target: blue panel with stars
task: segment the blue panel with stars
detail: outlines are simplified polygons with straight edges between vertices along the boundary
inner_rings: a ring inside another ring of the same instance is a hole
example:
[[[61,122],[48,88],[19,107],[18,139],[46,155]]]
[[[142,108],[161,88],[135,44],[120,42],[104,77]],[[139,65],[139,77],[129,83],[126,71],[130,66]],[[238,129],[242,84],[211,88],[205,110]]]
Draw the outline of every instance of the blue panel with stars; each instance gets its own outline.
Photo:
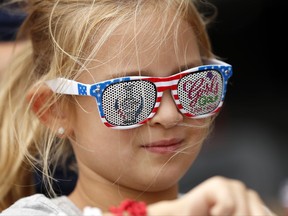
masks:
[[[78,91],[79,95],[87,95],[87,86],[83,85],[78,83]]]

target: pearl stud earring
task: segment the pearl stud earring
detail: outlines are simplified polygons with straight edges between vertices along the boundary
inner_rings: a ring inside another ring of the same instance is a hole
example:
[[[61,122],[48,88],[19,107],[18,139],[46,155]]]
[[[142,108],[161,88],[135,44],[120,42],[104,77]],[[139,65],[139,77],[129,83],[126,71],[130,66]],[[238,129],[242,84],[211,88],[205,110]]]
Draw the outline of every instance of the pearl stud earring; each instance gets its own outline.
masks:
[[[59,135],[63,135],[65,131],[66,130],[62,127],[60,127],[57,132]]]

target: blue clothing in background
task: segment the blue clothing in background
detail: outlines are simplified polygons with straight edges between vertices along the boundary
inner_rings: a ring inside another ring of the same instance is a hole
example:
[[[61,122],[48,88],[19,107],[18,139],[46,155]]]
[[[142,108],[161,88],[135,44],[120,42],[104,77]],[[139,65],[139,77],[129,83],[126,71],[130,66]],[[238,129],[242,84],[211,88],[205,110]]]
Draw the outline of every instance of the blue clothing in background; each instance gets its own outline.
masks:
[[[19,12],[14,14],[13,12],[13,8],[9,11],[2,9],[0,9],[0,41],[10,41],[15,39],[18,30],[25,17],[25,15],[24,14],[20,14]],[[14,11],[16,11],[15,8]]]

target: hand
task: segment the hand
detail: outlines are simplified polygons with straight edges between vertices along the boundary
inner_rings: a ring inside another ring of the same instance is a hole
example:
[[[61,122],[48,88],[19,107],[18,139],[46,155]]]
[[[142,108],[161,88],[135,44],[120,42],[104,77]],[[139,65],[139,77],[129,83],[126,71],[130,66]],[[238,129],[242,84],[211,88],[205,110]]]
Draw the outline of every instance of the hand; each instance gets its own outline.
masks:
[[[196,215],[202,216],[211,215],[220,216],[229,215],[270,216],[276,215],[270,211],[265,205],[259,196],[256,192],[246,187],[241,181],[229,179],[222,177],[212,177],[199,185],[177,200],[169,201],[165,201],[153,204],[148,207],[148,216],[158,215],[173,216],[192,216]]]

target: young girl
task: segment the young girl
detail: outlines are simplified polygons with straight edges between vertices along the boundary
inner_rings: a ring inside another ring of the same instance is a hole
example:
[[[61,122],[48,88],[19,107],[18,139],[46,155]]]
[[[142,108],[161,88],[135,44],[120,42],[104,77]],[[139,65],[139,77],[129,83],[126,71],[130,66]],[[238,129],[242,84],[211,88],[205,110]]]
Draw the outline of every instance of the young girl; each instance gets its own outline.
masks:
[[[23,53],[17,58],[1,84],[0,141],[0,200],[2,215],[129,215],[133,216],[160,215],[271,215],[257,194],[239,181],[220,177],[213,177],[180,197],[178,190],[178,182],[195,160],[219,110],[222,105],[229,78],[233,73],[230,65],[216,59],[212,52],[206,31],[206,20],[196,9],[199,3],[185,0],[28,0],[24,5],[27,10],[27,17],[22,27],[21,34],[26,36],[28,41]],[[78,176],[76,187],[68,196],[56,196],[51,189],[49,198],[41,194],[35,194],[33,177],[36,170],[43,172],[43,180],[48,188],[52,189],[53,171],[57,165],[64,162],[75,154]]]

